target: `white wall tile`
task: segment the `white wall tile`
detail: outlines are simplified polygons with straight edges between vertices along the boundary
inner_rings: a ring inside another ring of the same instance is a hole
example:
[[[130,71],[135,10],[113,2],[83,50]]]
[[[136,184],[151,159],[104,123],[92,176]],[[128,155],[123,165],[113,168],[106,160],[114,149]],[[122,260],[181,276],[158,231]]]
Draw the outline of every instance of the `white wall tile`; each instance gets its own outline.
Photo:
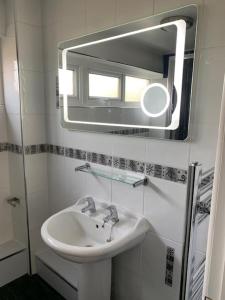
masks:
[[[38,190],[40,191],[32,192],[28,193],[27,198],[28,196],[28,207],[29,215],[28,213],[29,219],[29,226],[30,230],[32,230],[38,227],[41,227],[45,220],[50,216],[49,211],[48,195],[48,191],[46,190]]]
[[[22,93],[23,101],[23,112],[26,114],[44,114],[46,111],[45,104],[44,83],[44,73],[42,72],[35,72],[31,71],[21,70],[20,73],[20,89]]]
[[[61,118],[59,110],[57,110],[57,114],[48,116],[47,131],[47,137],[48,143],[58,145],[64,146],[64,130],[61,125]]]
[[[2,109],[0,105],[0,129],[1,127],[0,134],[0,142],[7,142],[8,138],[7,133],[7,124],[6,113],[4,109],[3,110],[3,106]]]
[[[40,0],[17,0],[15,1],[16,19],[17,21],[33,25],[39,25],[39,27],[42,23],[42,16],[41,5],[42,1]]]
[[[23,116],[23,130],[24,144],[27,145],[42,144],[46,143],[46,128],[45,123],[46,119],[45,115],[28,114],[27,116],[27,114]]]
[[[60,18],[62,5],[63,1],[61,0],[44,0],[42,4],[43,14],[43,21],[44,25],[46,25],[55,24],[56,22],[61,20]]]
[[[0,190],[3,189],[10,190],[9,173],[9,157],[7,152],[0,152],[0,185]]]
[[[59,41],[58,36],[59,27],[58,23],[56,24],[49,25],[45,27],[44,28],[44,45],[45,43],[44,52],[44,60],[45,62],[44,67],[45,71],[56,71],[58,68],[58,45]]]
[[[136,20],[139,18],[147,17],[152,15],[153,14],[154,0],[144,0],[140,1],[130,0],[116,0],[116,23],[118,24],[125,23],[132,20]]]
[[[60,4],[61,9],[60,10],[60,21],[58,25],[58,42],[63,41],[74,38],[77,36],[80,36],[85,33],[86,28],[85,27],[86,23],[85,8],[86,2],[81,0],[63,0]]]
[[[183,248],[181,244],[175,243],[169,240],[163,239],[160,237],[153,234],[149,233],[146,238],[143,244],[142,253],[142,299],[145,300],[153,299],[156,300],[163,299],[172,300],[179,299],[180,282],[182,255]],[[173,285],[174,286],[170,287],[165,284],[166,258],[167,251],[167,247],[171,247],[175,249],[175,257],[173,275]]]
[[[70,147],[72,147],[89,151],[93,152],[106,154],[111,155],[112,155],[112,151],[113,141],[111,136],[110,135],[95,133],[81,132],[71,131],[67,129],[64,129],[64,138],[65,146]]]
[[[8,141],[9,143],[13,143],[19,145],[21,145],[21,124],[20,115],[18,114],[14,114],[8,113],[7,116],[7,123]]]
[[[79,198],[89,195],[95,198],[100,201],[107,202],[111,202],[111,180],[95,176],[91,174],[79,172],[74,171],[75,167],[82,165],[85,161],[70,159],[72,158],[65,158],[65,167],[66,191],[69,188],[72,193],[71,197],[72,205]],[[91,164],[92,167],[104,170],[111,172],[109,167],[100,166],[95,164]]]
[[[211,49],[207,49],[202,51],[199,61],[199,66],[196,96],[195,97],[196,101],[193,104],[193,113],[190,133],[192,142],[191,144],[190,161],[198,161],[202,163],[204,168],[210,168],[214,163],[216,150],[216,146],[221,99],[223,86],[225,67],[224,48],[213,48]]]
[[[20,205],[15,208],[13,208],[12,213],[13,233],[14,231],[13,237],[14,239],[19,241],[25,245],[27,245],[28,241],[28,233],[27,222],[26,209],[25,198],[25,194],[20,196],[16,193],[12,195],[19,197],[18,198],[20,199]]]
[[[167,166],[180,168],[187,169],[189,161],[190,143],[188,142],[181,142],[183,141],[178,142],[164,141],[149,140],[147,141],[146,142],[146,161]],[[165,144],[166,142],[166,146],[165,148]]]
[[[8,189],[2,189],[1,187],[0,192],[0,219],[1,223],[0,230],[0,244],[2,244],[7,241],[12,239],[13,237],[12,217],[11,212],[11,207],[6,201],[6,199],[10,196],[9,191]]]
[[[48,162],[48,171],[49,193],[49,197],[50,213],[52,214],[59,211],[63,209],[67,206],[67,198],[69,198],[68,202],[71,201],[71,196],[70,198],[71,193],[68,195],[66,180],[65,165],[65,161],[64,157],[62,157],[55,155],[49,155]]]
[[[222,91],[223,87],[224,74],[225,70],[225,60],[224,56],[225,48],[221,47],[222,48],[215,48],[202,50],[200,55],[199,62],[197,83],[197,88],[195,104],[193,108],[195,115],[195,122],[200,123],[206,123],[210,124],[214,123],[218,124],[218,117],[220,109]]]
[[[42,45],[42,31],[41,27],[37,26],[29,25],[23,23],[17,22],[18,43],[19,61],[21,68],[25,70],[38,71],[43,71],[43,55],[42,50],[43,52]]]
[[[47,154],[43,153],[42,154],[28,155],[27,154],[25,164],[26,180],[28,193],[32,193],[38,191],[43,190],[47,183]]]
[[[103,177],[94,176],[91,174],[84,173],[80,172],[80,175],[78,175],[79,171],[77,174],[83,181],[83,185],[81,186],[81,190],[83,195],[90,195],[101,201],[106,202],[111,202],[111,188],[112,190],[111,182],[109,179],[101,178]],[[110,167],[106,167],[98,165],[92,163],[90,167],[101,169],[104,171],[110,172]]]
[[[3,40],[2,47],[2,62],[3,78],[4,96],[4,100],[7,113],[19,113],[20,109],[19,90],[18,72],[17,61],[16,49],[15,38],[8,38],[8,37]]]
[[[202,4],[203,0],[165,0],[155,0],[154,3],[154,14],[159,14],[157,13],[165,12],[171,10],[173,10],[180,7],[187,5],[194,4],[198,4],[198,5]]]
[[[115,0],[97,0],[93,1],[91,0],[87,0],[86,3],[86,19],[87,33],[92,32],[94,32],[107,27],[111,27],[116,24],[115,23]]]
[[[8,154],[9,158],[9,174],[11,190],[11,194],[21,199],[22,198],[23,200],[25,192],[24,189],[24,171],[23,160],[22,155],[20,155],[13,153],[9,152]],[[25,203],[23,203],[22,204],[25,208]]]
[[[83,177],[81,172],[75,172],[75,168],[85,163],[84,161],[70,158],[65,158],[65,162],[64,177],[65,186],[66,194],[66,198],[63,202],[63,204],[65,208],[72,205],[80,198],[86,196],[90,191],[90,195],[94,196],[95,191],[91,190],[85,190],[87,189],[83,188],[87,186],[84,181],[84,177]],[[92,178],[88,178],[88,174],[87,173],[86,181],[90,179]],[[92,176],[90,173],[89,177]],[[88,185],[90,188],[89,184]]]
[[[0,62],[0,77],[1,75],[0,81],[0,112],[2,111],[2,107],[1,106],[5,105],[4,104],[4,96],[3,83],[3,79],[2,66],[2,62]]]
[[[195,130],[195,133],[193,141],[192,141],[190,157],[190,162],[198,162],[202,164],[203,168],[203,170],[207,170],[213,167],[215,163],[216,153],[217,133],[217,129],[215,126],[204,124],[199,124]]]
[[[168,239],[178,242],[182,243],[184,239],[185,216],[186,214],[186,185],[181,184],[155,178],[150,177],[150,181],[148,185],[144,187],[144,215],[149,221],[151,225],[151,231]]]
[[[146,140],[141,138],[134,138],[122,136],[110,136],[110,137],[112,141],[112,152],[113,156],[117,156],[119,157],[137,160],[145,161],[146,155]]]
[[[201,45],[205,48],[212,47],[225,46],[225,41],[223,29],[225,25],[224,15],[223,13],[225,9],[225,2],[222,0],[205,0],[204,3],[204,19],[203,23],[204,31],[204,38],[203,45]]]
[[[145,187],[141,186],[134,188],[131,186],[124,183],[119,182],[115,181],[112,181],[112,202],[121,206],[133,212],[141,214],[143,213],[143,194],[144,188]]]
[[[46,113],[51,115],[52,114],[57,114],[58,109],[57,111],[56,107],[57,103],[56,88],[56,78],[57,72],[55,71],[51,71],[53,72],[46,72],[44,76],[45,80],[45,99],[46,109]]]
[[[167,11],[174,9],[180,6],[181,6],[181,1],[179,0],[166,0],[168,1],[162,0],[157,0],[155,1],[154,2],[154,14],[156,14]]]

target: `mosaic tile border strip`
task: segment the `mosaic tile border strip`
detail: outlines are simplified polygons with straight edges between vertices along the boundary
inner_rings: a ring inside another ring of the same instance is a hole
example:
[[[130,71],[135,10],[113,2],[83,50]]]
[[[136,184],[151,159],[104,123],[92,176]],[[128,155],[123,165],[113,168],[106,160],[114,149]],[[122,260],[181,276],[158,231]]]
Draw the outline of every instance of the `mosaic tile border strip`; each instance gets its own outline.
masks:
[[[165,280],[165,284],[172,288],[173,285],[173,274],[175,254],[175,249],[170,247],[167,247],[166,261],[166,265]]]
[[[113,157],[113,167],[116,168],[124,170],[127,170],[140,173],[145,173],[146,168],[145,167],[146,164],[143,162],[138,161],[134,160],[131,160],[123,158],[117,157]]]
[[[21,154],[22,152],[22,146],[16,144],[6,143],[0,143],[0,152],[2,152],[6,151],[18,154]]]
[[[0,143],[0,152],[8,151],[8,143]]]
[[[187,182],[187,170],[180,169],[156,164],[133,160],[128,159],[119,157],[112,157],[112,156],[99,153],[91,152],[80,149],[77,149],[50,144],[38,144],[36,145],[29,145],[25,146],[25,154],[30,155],[44,153],[49,153],[53,154],[67,157],[86,161],[101,165],[113,167],[118,169],[125,170],[145,174],[148,176],[184,184]],[[20,146],[6,143],[2,143],[0,146],[0,151],[8,151],[19,154],[22,153],[22,147]]]
[[[47,144],[40,144],[36,145],[31,145],[25,146],[25,154],[28,155],[32,154],[47,153],[49,150],[49,145]]]
[[[146,174],[153,177],[162,178],[166,180],[172,181],[175,182],[186,183],[187,179],[187,171],[185,170],[175,168],[164,166],[158,165],[156,164],[146,163]]]

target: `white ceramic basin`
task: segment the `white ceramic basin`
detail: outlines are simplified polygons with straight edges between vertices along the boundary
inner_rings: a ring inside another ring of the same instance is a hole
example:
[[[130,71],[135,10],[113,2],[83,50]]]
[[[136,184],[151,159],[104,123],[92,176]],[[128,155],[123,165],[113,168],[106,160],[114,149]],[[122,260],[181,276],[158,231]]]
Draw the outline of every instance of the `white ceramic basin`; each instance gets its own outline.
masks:
[[[85,206],[83,199],[79,199],[76,204],[50,217],[43,225],[41,231],[42,238],[47,245],[60,255],[68,259],[79,263],[92,262],[110,258],[118,254],[135,246],[143,240],[147,231],[149,230],[150,224],[144,217],[132,214],[117,206],[119,221],[113,227],[111,222],[107,223],[103,228],[103,219],[108,213],[105,208],[110,204],[95,201],[97,211],[93,214],[85,213],[81,213],[81,209]]]

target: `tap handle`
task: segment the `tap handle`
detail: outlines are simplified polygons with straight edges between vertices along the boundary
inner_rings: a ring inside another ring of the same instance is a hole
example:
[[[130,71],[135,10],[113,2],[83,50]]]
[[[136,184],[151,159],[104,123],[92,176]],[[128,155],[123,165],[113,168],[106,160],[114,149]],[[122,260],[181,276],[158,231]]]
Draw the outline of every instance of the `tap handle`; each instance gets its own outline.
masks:
[[[82,208],[81,212],[83,213],[89,210],[89,211],[93,213],[96,212],[95,202],[94,201],[92,197],[87,197],[83,200],[87,202],[87,205],[86,206]]]
[[[84,199],[88,204],[89,205],[93,203],[94,203],[94,202],[93,198],[88,196],[89,197],[87,197]]]
[[[109,210],[110,214],[110,215],[114,215],[112,214],[117,213],[117,211],[116,206],[112,205],[109,206],[105,209]]]
[[[110,220],[114,222],[115,223],[119,222],[119,220],[117,210],[115,205],[111,205],[107,207],[107,210],[109,210],[110,214],[104,218],[104,221],[107,222]]]

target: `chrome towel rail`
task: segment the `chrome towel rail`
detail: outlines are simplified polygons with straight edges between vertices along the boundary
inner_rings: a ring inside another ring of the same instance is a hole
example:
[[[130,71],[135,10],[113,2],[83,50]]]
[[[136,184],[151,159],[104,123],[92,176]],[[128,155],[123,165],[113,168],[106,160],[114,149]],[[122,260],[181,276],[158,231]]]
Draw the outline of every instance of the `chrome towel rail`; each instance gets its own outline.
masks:
[[[208,217],[210,213],[212,193],[214,172],[214,168],[202,173],[202,166],[197,163],[192,163],[189,167],[188,177],[187,198],[186,230],[185,235],[183,260],[182,269],[181,294],[179,299],[183,300],[200,300],[202,299],[205,264],[205,252],[204,255],[204,259],[196,267],[196,253],[198,245],[198,228],[201,222]]]

